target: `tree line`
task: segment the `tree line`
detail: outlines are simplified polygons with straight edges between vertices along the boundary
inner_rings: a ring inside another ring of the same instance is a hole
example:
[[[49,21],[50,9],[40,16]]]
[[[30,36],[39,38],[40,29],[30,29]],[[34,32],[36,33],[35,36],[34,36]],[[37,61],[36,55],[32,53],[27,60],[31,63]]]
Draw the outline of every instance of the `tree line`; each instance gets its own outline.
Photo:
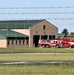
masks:
[[[70,35],[68,29],[64,28],[61,34],[64,34],[64,37],[69,37],[74,38],[74,32],[71,32]]]

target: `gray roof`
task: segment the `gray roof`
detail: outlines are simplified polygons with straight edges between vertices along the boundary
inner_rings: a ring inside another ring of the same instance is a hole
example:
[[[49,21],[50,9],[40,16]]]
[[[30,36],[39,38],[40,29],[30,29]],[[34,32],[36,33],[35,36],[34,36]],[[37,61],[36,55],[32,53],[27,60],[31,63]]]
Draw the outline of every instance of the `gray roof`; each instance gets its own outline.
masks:
[[[10,20],[8,21],[0,21],[0,29],[29,29],[27,28],[31,27],[36,24],[42,21],[43,20]]]

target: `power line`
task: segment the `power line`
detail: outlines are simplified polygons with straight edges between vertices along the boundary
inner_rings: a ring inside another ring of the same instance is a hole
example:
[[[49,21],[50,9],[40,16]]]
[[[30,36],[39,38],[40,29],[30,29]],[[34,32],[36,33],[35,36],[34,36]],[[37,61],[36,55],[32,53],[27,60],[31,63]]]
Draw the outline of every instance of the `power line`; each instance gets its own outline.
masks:
[[[47,18],[45,19],[52,20],[74,20],[74,18]]]
[[[0,18],[2,20],[10,20],[8,19],[13,20],[30,20],[29,18]],[[74,18],[46,18],[44,19],[51,20],[74,20]],[[39,19],[35,18],[31,18],[31,20],[38,20],[42,20],[44,18],[37,18]]]
[[[35,13],[28,12],[30,13],[0,13],[1,15],[8,14],[18,14],[16,15],[21,14],[23,15],[24,14],[74,14],[74,12],[47,12],[43,13],[45,12],[40,13],[34,12]]]
[[[0,9],[43,9],[56,8],[74,8],[74,6],[54,6],[56,7],[52,6],[50,7],[0,7]]]

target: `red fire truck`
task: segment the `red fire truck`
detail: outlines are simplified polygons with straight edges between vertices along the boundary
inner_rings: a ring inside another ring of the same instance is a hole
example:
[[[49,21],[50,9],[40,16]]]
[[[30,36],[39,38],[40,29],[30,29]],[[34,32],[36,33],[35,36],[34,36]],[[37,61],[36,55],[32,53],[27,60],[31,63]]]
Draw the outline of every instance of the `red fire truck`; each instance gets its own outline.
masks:
[[[40,47],[56,47],[56,43],[58,43],[56,41],[58,40],[39,40],[38,45]]]
[[[38,45],[40,47],[56,47],[63,48],[61,47],[67,48],[72,47],[70,48],[74,48],[74,39],[72,38],[57,38],[54,40],[39,40]]]
[[[56,40],[61,41],[63,41],[61,43],[63,46],[64,47],[70,48],[68,47],[74,48],[74,38],[56,38]],[[58,42],[58,47],[61,47],[59,43]]]

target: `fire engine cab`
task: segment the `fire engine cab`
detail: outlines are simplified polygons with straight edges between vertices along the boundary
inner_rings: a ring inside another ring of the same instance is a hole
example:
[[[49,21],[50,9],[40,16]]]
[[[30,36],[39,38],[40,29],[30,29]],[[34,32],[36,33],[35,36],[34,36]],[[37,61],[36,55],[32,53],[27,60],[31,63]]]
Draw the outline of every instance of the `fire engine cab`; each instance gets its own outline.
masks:
[[[56,47],[57,40],[39,40],[38,45],[40,47]]]
[[[63,48],[61,47],[66,48],[70,48],[68,47],[74,48],[74,39],[70,38],[57,38],[54,40],[39,40],[38,45],[40,47],[54,47]]]

